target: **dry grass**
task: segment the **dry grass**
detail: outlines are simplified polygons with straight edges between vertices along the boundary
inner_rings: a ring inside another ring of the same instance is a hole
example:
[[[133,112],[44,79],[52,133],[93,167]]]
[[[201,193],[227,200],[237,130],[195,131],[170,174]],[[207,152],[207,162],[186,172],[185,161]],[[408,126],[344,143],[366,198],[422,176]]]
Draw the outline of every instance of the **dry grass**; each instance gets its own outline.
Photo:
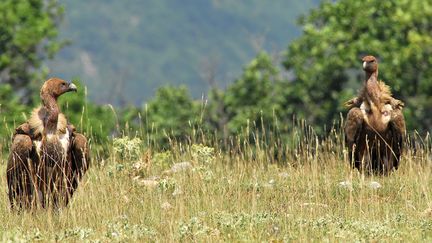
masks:
[[[0,240],[27,241],[41,240],[46,241],[66,240],[71,241],[195,241],[199,242],[218,241],[325,241],[383,240],[432,241],[432,208],[431,152],[430,137],[417,146],[416,154],[413,149],[407,150],[399,170],[387,177],[366,177],[349,168],[340,135],[335,133],[322,141],[312,137],[298,137],[298,146],[279,164],[273,163],[262,143],[258,148],[245,143],[235,154],[199,145],[176,144],[166,153],[157,153],[150,148],[132,145],[121,147],[112,145],[109,158],[97,158],[74,196],[71,204],[58,213],[45,210],[17,213],[10,212],[6,192],[6,179],[2,176],[0,208]],[[168,170],[173,164],[182,161],[189,161],[193,167],[184,171],[173,173]],[[369,186],[372,181],[380,183],[381,187],[375,190]],[[2,162],[1,173],[5,175],[6,162]],[[129,143],[127,138],[121,143]]]

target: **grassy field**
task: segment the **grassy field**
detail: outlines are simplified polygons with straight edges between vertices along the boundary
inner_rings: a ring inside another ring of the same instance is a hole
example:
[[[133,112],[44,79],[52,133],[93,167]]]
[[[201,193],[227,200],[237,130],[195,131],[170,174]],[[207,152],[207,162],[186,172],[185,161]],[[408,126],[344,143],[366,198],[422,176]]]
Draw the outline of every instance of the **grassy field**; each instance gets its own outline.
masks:
[[[431,146],[429,137],[424,139],[416,138],[417,144],[406,150],[399,170],[387,177],[367,177],[349,168],[340,133],[334,132],[325,139],[297,136],[298,146],[290,150],[285,158],[276,163],[263,142],[256,147],[243,142],[240,147],[223,150],[213,143],[206,142],[185,144],[174,143],[169,150],[159,153],[146,144],[146,140],[124,138],[115,140],[109,147],[109,156],[100,156],[93,152],[93,164],[68,207],[58,212],[46,210],[16,213],[9,211],[5,176],[1,179],[0,221],[0,241],[98,241],[102,242],[129,241],[183,241],[187,242],[240,241],[376,241],[432,241],[432,209]],[[2,154],[1,174],[5,175],[6,154]]]

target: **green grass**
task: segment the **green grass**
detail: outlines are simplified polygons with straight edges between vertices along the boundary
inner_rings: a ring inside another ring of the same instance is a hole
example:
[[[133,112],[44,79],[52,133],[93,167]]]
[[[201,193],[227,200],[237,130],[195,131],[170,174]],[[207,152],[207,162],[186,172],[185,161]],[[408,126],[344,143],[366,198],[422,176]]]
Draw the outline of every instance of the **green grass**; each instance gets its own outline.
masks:
[[[169,150],[161,153],[150,147],[143,146],[139,140],[124,139],[105,146],[110,147],[108,156],[94,156],[93,165],[80,185],[70,205],[59,212],[44,210],[18,213],[9,211],[6,189],[6,178],[2,176],[0,208],[0,241],[29,241],[99,241],[103,242],[118,241],[194,241],[198,242],[227,241],[329,241],[432,241],[432,213],[427,210],[432,207],[431,148],[430,142],[424,142],[417,146],[416,154],[412,149],[406,150],[399,170],[387,177],[367,177],[350,168],[346,159],[346,152],[343,148],[340,134],[334,133],[326,139],[318,140],[313,138],[299,139],[297,149],[291,149],[288,157],[279,163],[275,163],[262,146],[254,147],[246,143],[234,152],[229,148],[223,151],[214,145],[213,149],[203,145],[174,143]],[[194,168],[173,174],[168,171],[172,164],[188,160]],[[339,186],[341,181],[350,181],[353,190]],[[143,179],[154,177],[153,186],[145,186]],[[369,185],[372,180],[378,182],[383,186],[373,190]],[[0,172],[5,175],[5,158]]]

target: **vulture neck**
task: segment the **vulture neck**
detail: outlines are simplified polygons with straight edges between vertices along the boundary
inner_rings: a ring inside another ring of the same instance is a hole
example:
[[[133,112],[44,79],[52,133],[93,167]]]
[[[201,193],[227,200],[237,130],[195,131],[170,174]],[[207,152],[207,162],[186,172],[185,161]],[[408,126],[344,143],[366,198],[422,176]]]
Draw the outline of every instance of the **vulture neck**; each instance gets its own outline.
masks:
[[[368,81],[371,79],[375,79],[373,80],[377,81],[378,75],[378,69],[374,70],[376,71],[365,71],[366,77],[365,81],[367,82]]]
[[[373,72],[370,72],[366,71],[365,88],[368,101],[370,104],[372,108],[374,105],[379,107],[380,105],[380,90],[378,82],[378,69]]]
[[[56,97],[53,96],[49,94],[41,94],[42,101],[43,105],[46,110],[46,116],[44,119],[44,135],[51,134],[55,134],[57,130],[58,117],[60,112]]]
[[[387,123],[383,121],[383,118],[381,112],[384,106],[380,99],[382,93],[378,81],[378,69],[373,72],[366,72],[365,88],[366,94],[366,98],[370,108],[371,113],[368,118],[368,122],[370,126],[374,128],[376,132],[383,133],[387,128]]]

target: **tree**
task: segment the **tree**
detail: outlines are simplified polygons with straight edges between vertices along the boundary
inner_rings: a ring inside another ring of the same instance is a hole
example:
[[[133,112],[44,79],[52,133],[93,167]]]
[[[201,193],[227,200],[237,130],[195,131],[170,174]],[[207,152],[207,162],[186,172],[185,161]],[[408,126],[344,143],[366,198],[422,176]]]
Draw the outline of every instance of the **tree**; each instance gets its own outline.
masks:
[[[188,90],[185,86],[176,87],[172,86],[163,86],[157,90],[155,97],[148,102],[144,108],[144,124],[149,134],[152,134],[154,140],[163,146],[168,144],[168,138],[183,141],[187,139],[192,135],[192,131],[200,121],[200,105],[195,101],[191,97]]]
[[[26,120],[26,115],[28,115],[29,109],[20,102],[17,96],[13,94],[13,89],[9,83],[5,85],[0,85],[0,119],[3,124],[0,129],[0,137],[2,146],[0,146],[0,150],[6,148],[9,143],[15,128],[17,124],[20,124]]]
[[[379,57],[380,65],[380,78],[392,87],[395,97],[406,102],[405,112],[408,128],[426,131],[430,131],[432,127],[432,71],[431,67],[432,41],[431,33],[432,25],[432,2],[419,0],[383,1],[366,0],[364,1],[346,0],[323,2],[320,7],[311,11],[309,15],[299,19],[303,29],[303,35],[289,45],[284,64],[286,68],[294,73],[295,77],[289,86],[287,101],[289,105],[294,105],[303,117],[309,122],[315,125],[331,124],[333,120],[338,119],[340,112],[347,112],[342,104],[349,98],[354,95],[363,80],[360,57],[369,54]]]
[[[261,52],[246,66],[241,77],[228,87],[224,94],[223,99],[226,113],[228,118],[227,127],[230,133],[234,134],[239,132],[249,124],[251,126],[270,128],[275,126],[276,118],[280,116],[280,109],[278,99],[280,95],[279,89],[281,81],[278,68],[273,62],[271,57],[266,52]]]
[[[56,0],[1,0],[0,6],[0,83],[10,83],[16,92],[20,92],[25,102],[29,103],[32,96],[28,95],[31,81],[39,78],[42,73],[41,67],[42,63],[45,59],[50,58],[61,48],[62,43],[57,40],[58,31],[57,26],[62,15],[63,10]]]

